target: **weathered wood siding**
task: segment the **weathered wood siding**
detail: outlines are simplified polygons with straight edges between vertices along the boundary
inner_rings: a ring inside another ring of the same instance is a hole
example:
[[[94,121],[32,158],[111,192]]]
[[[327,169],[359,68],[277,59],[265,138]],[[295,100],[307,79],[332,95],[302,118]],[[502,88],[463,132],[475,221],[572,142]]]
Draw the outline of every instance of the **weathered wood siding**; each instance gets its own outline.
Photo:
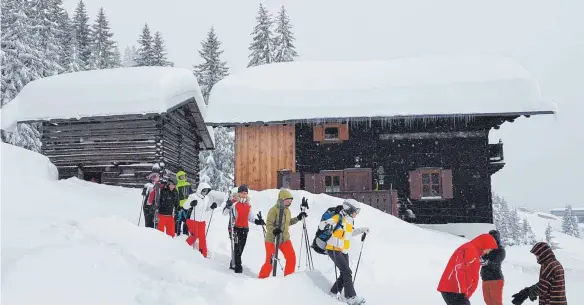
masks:
[[[390,125],[379,122],[350,124],[349,140],[338,143],[323,144],[313,141],[314,132],[311,125],[296,125],[296,171],[306,173],[318,173],[322,170],[341,170],[355,166],[355,157],[359,157],[360,167],[373,169],[372,189],[375,189],[376,170],[382,165],[385,171],[384,184],[380,186],[380,190],[395,189],[400,197],[409,196],[410,190],[408,179],[409,172],[418,168],[433,167],[452,169],[453,195],[452,200],[422,201],[415,201],[411,208],[416,214],[415,222],[424,223],[468,222],[483,222],[492,223],[491,182],[489,171],[488,131],[492,122],[478,119],[474,121],[453,123],[446,120],[424,121],[395,121]],[[461,136],[466,131],[477,131],[483,134],[469,137]],[[305,178],[302,182],[302,188],[306,182]]]
[[[277,179],[279,170],[288,169],[295,173],[296,170],[295,125],[271,125],[269,126],[239,126],[235,127],[235,180],[236,185],[247,184],[251,189],[258,190],[276,188],[278,183]]]
[[[167,170],[174,174],[180,170],[184,170],[187,174],[188,180],[196,186],[199,180],[199,144],[201,140],[192,124],[189,122],[189,118],[183,109],[177,109],[164,116],[163,122],[162,133],[161,157]]]

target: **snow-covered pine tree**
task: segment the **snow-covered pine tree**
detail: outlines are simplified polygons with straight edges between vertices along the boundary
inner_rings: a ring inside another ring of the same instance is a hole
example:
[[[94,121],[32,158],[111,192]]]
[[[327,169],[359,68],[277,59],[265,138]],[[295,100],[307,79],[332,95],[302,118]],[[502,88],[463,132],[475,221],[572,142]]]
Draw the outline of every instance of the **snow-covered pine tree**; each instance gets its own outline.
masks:
[[[133,44],[132,46],[128,46],[125,48],[123,57],[122,64],[125,67],[131,67],[136,66],[136,59],[138,55],[136,47]]]
[[[57,9],[55,10],[57,23],[59,30],[59,35],[58,40],[61,47],[59,57],[59,64],[62,69],[59,73],[65,72],[69,70],[68,68],[71,63],[71,47],[70,43],[73,36],[73,32],[70,19],[67,10],[64,9],[62,2],[62,0],[52,0],[55,2]]]
[[[550,224],[548,222],[548,226],[546,227],[545,234],[545,242],[548,243],[553,250],[558,249],[558,245],[559,246],[554,240],[554,237],[552,233],[552,228]]]
[[[508,220],[509,228],[513,242],[512,246],[513,245],[518,245],[522,244],[522,230],[520,224],[521,221],[519,217],[517,209],[514,208],[514,209],[510,211]]]
[[[136,66],[153,66],[154,60],[153,41],[148,24],[145,24],[141,35],[138,41],[139,47],[137,52],[137,56],[135,60]]]
[[[118,46],[116,42],[116,44],[113,53],[111,69],[112,68],[122,67],[122,63],[121,54]]]
[[[161,33],[157,31],[154,36],[153,41],[152,47],[153,55],[153,62],[152,66],[174,66],[174,64],[167,59],[167,54],[164,40]]]
[[[493,205],[497,210],[496,216],[495,225],[497,229],[500,233],[501,239],[502,244],[506,246],[513,245],[513,235],[511,231],[509,221],[510,213],[508,205],[504,198],[493,193],[492,196]]]
[[[207,38],[201,42],[202,47],[198,52],[205,62],[194,66],[194,72],[197,77],[206,105],[209,101],[209,97],[212,87],[219,81],[229,74],[229,68],[225,61],[221,61],[220,56],[224,51],[220,49],[221,43],[216,35],[213,27],[211,27],[207,35]]]
[[[104,69],[116,67],[116,60],[115,56],[116,43],[112,38],[114,34],[112,33],[103,7],[101,7],[98,13],[95,21],[92,27],[90,38],[91,42],[92,64],[97,69]]]
[[[83,68],[84,70],[89,68],[91,59],[92,51],[91,34],[91,30],[89,24],[89,17],[85,8],[85,6],[82,0],[80,0],[76,9],[73,17],[71,23],[72,29],[79,48],[79,58],[83,64]]]
[[[298,56],[298,54],[293,43],[295,39],[292,30],[292,26],[290,22],[290,19],[284,6],[282,5],[279,13],[276,19],[276,24],[274,46],[275,53],[274,56],[274,62],[289,62],[294,60],[294,58]]]
[[[199,155],[201,172],[201,179],[203,179],[203,174],[210,178],[209,184],[215,189],[222,192],[227,192],[230,188],[234,186],[234,140],[235,136],[232,128],[219,127],[214,129],[216,146],[214,151],[202,151]]]
[[[80,58],[79,47],[79,46],[76,39],[73,35],[67,45],[67,51],[70,55],[68,56],[70,57],[69,61],[66,72],[75,72],[82,71],[83,69],[83,63]]]
[[[257,17],[256,18],[257,23],[251,34],[253,37],[252,42],[248,48],[251,52],[249,56],[250,60],[247,67],[257,66],[274,62],[273,58],[274,54],[274,36],[271,29],[273,25],[273,20],[271,15],[266,8],[260,3]]]
[[[563,217],[562,218],[562,232],[565,234],[569,235],[580,238],[580,234],[577,219],[573,214],[572,206],[568,204],[565,208],[565,212]]]
[[[200,182],[205,182],[209,184],[214,189],[216,189],[214,182],[217,181],[217,177],[221,174],[217,168],[215,161],[213,157],[213,154],[209,152],[205,152],[200,154],[201,165],[201,169],[199,174],[200,176]]]
[[[522,243],[528,245],[533,245],[537,242],[535,234],[529,222],[525,217],[522,222],[522,229],[523,239]]]
[[[43,57],[37,49],[36,24],[32,18],[36,14],[31,2],[24,0],[2,0],[1,5],[1,29],[0,48],[2,52],[2,64],[0,68],[1,80],[1,94],[0,105],[2,106],[11,101],[27,83],[40,77],[43,65],[42,59]],[[18,124],[12,132],[1,131],[1,140],[33,151],[40,151],[40,136],[36,124]]]
[[[61,21],[63,8],[58,6],[58,3],[54,0],[33,0],[31,3],[33,10],[33,14],[32,18],[34,25],[34,32],[27,34],[35,36],[36,48],[42,56],[41,65],[39,68],[41,77],[56,75],[64,69],[60,64],[60,56],[62,52],[63,45],[61,44],[61,40],[64,34],[59,24]]]

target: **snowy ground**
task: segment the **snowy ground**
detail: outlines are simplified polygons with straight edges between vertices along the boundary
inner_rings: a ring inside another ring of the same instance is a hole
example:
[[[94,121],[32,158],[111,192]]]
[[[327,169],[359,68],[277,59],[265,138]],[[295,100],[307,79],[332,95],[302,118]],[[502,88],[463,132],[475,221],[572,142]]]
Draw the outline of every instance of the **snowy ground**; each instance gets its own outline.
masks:
[[[222,304],[341,304],[325,295],[334,277],[333,264],[324,256],[314,254],[316,271],[305,272],[304,253],[300,252],[301,224],[292,227],[291,233],[297,256],[303,256],[298,273],[285,278],[255,279],[265,256],[261,227],[252,226],[243,259],[245,267],[242,275],[234,275],[228,268],[230,247],[227,235],[227,219],[217,213],[213,217],[208,239],[212,258],[206,259],[186,245],[183,239],[172,239],[158,231],[136,226],[140,208],[140,191],[94,184],[76,179],[57,181],[54,167],[42,156],[2,143],[1,152],[1,214],[2,243],[1,254],[2,305],[73,304],[187,304],[191,305]],[[371,233],[366,240],[356,282],[357,292],[367,298],[369,304],[388,304],[411,305],[444,303],[435,288],[446,262],[453,250],[466,240],[448,234],[426,230],[403,222],[374,209],[365,207],[355,225],[371,227]],[[571,304],[584,304],[584,292],[576,287],[584,287],[584,242],[555,232],[562,249],[557,252],[566,269],[568,296]],[[538,266],[526,247],[510,248],[504,267],[506,278],[505,299],[509,300],[514,292],[537,281]],[[324,209],[341,201],[330,197],[298,191],[291,211],[297,215],[301,196],[307,197],[311,206],[307,226],[312,236],[318,219]],[[253,206],[264,214],[275,202],[277,191],[251,192]],[[362,244],[355,240],[351,259],[354,267]],[[548,220],[542,225],[531,222],[540,239]],[[480,288],[471,300],[476,304],[483,304]]]

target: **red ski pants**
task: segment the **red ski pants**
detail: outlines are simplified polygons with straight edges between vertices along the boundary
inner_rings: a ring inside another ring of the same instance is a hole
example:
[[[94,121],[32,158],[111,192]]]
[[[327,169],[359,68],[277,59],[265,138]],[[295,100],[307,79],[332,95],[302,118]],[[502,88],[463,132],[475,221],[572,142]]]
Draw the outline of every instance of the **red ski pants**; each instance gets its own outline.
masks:
[[[176,236],[175,235],[175,221],[172,215],[159,215],[159,217],[157,229],[163,232],[166,232],[166,234],[172,237]]]
[[[484,300],[486,305],[502,305],[503,303],[502,299],[503,295],[504,280],[490,280],[484,281],[482,287]]]
[[[286,261],[284,271],[284,276],[286,276],[293,273],[295,269],[295,264],[296,258],[294,249],[292,244],[290,240],[287,241],[279,245],[279,249],[283,254]],[[266,259],[264,264],[261,269],[259,274],[259,278],[265,278],[269,277],[272,271],[272,257],[275,253],[275,243],[265,242],[266,255]]]
[[[187,238],[186,242],[191,246],[195,243],[198,238],[199,240],[199,250],[205,258],[207,255],[207,247],[205,231],[206,227],[206,222],[204,221],[200,222],[189,219],[188,218],[186,222],[188,228],[191,235]]]

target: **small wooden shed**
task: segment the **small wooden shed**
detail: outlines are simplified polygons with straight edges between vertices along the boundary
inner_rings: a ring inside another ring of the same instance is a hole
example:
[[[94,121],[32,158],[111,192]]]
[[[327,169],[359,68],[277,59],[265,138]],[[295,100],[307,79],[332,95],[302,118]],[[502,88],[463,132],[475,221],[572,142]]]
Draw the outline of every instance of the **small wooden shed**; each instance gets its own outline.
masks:
[[[171,176],[179,170],[185,170],[191,182],[197,183],[199,171],[198,162],[199,151],[214,148],[213,130],[205,125],[206,107],[195,76],[187,69],[164,67],[132,67],[78,72],[59,75],[36,80],[24,87],[17,97],[2,109],[3,117],[16,122],[39,122],[42,136],[42,151],[58,168],[60,178],[76,177],[100,183],[130,187],[141,187],[145,182],[145,176],[154,170]]]

